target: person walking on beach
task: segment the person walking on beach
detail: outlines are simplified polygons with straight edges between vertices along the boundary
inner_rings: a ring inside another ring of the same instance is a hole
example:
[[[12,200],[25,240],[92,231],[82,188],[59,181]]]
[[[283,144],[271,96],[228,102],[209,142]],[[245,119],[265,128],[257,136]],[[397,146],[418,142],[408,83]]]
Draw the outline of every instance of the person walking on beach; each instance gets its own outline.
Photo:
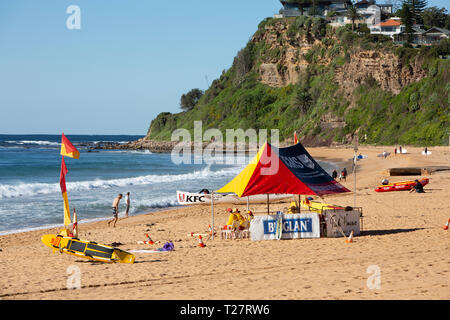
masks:
[[[332,178],[335,180],[337,177],[337,171],[335,170],[333,170],[332,174]]]
[[[344,168],[341,173],[340,180],[344,179],[342,180],[346,181],[347,172],[346,168]]]
[[[112,207],[113,219],[109,221],[108,222],[108,226],[110,226],[110,223],[114,221],[113,227],[115,227],[116,223],[118,219],[118,209],[119,203],[122,198],[122,194],[120,194],[114,199]]]
[[[126,197],[125,195],[126,206],[125,217],[128,217],[129,213],[130,203],[130,192],[127,192]]]

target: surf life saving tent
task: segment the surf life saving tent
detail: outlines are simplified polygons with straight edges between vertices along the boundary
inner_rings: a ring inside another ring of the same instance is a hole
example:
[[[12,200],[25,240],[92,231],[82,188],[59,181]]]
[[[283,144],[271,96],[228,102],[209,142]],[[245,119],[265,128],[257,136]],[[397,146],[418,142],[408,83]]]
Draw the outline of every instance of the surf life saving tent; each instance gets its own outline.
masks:
[[[268,194],[272,193],[283,194],[316,195],[321,197],[325,195],[348,192],[350,191],[332,178],[311,156],[306,150],[301,143],[285,148],[277,148],[266,142],[249,164],[232,180],[227,184],[215,192],[221,193],[234,192],[240,197],[262,194]]]
[[[332,178],[314,159],[306,150],[300,142],[292,146],[284,148],[277,148],[266,142],[259,150],[257,154],[241,172],[236,177],[223,187],[213,192],[211,204],[212,225],[214,229],[214,193],[234,193],[241,197],[262,194],[267,194],[267,206],[269,214],[269,194],[274,193],[282,194],[315,195],[322,197],[323,195],[342,193],[350,191]],[[211,238],[214,239],[214,232]]]

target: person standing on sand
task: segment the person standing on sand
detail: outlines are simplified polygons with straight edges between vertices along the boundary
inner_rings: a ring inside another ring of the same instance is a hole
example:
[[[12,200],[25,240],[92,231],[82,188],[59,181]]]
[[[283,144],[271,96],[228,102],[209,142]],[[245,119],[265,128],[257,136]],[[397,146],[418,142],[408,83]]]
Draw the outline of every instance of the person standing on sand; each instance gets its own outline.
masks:
[[[108,222],[108,226],[110,226],[110,223],[114,221],[113,227],[115,227],[115,225],[118,219],[118,209],[119,203],[122,198],[122,194],[120,194],[114,199],[112,207],[113,219],[109,221]]]
[[[332,173],[332,177],[335,181],[337,177],[337,171],[335,170],[334,169]]]
[[[125,217],[128,217],[129,213],[130,203],[130,192],[127,192],[126,197],[125,195],[126,207]]]
[[[340,178],[340,182],[343,178],[344,181],[346,181],[347,172],[346,168],[344,168],[341,173]]]

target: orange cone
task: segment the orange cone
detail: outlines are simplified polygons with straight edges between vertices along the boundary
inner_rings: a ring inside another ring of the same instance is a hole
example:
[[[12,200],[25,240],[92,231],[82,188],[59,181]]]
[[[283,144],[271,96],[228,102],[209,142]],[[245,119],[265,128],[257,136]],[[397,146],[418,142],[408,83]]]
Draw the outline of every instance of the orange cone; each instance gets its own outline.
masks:
[[[203,236],[199,235],[199,241],[198,246],[201,247],[206,247],[206,246],[203,242],[202,237]]]
[[[147,236],[148,241],[145,242],[149,244],[154,244],[153,240],[151,238],[148,234],[145,234],[146,238]]]
[[[444,230],[448,230],[449,228],[450,223],[450,219],[449,219],[446,224],[443,228]]]
[[[351,232],[348,239],[347,238],[345,242],[348,243],[352,243],[353,241],[353,231],[351,231]]]

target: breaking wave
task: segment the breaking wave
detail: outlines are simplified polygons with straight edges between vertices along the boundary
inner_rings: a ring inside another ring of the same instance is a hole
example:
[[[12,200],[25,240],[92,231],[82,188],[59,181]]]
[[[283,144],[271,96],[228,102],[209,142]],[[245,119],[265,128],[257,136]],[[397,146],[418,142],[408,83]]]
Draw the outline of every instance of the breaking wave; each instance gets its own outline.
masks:
[[[238,167],[227,168],[216,171],[211,171],[209,166],[201,170],[188,173],[173,175],[150,175],[135,177],[114,179],[104,180],[100,179],[87,181],[71,182],[67,182],[66,185],[68,192],[87,191],[89,190],[141,185],[149,185],[174,182],[180,181],[206,179],[221,177],[234,176],[242,169]],[[14,185],[0,184],[0,199],[8,198],[27,197],[56,193],[61,191],[59,183],[23,183]]]

